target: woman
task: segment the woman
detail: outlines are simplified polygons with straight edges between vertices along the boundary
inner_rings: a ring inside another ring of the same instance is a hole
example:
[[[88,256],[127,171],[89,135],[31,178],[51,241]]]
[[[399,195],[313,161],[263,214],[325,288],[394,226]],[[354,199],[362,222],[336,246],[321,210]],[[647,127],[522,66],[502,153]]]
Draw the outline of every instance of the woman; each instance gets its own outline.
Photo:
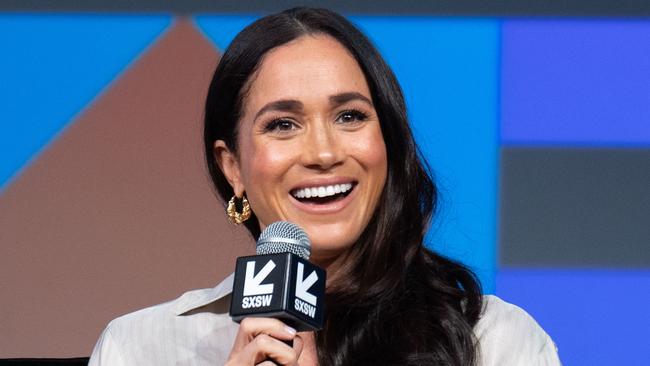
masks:
[[[204,139],[208,166],[219,195],[229,203],[228,213],[234,223],[243,223],[255,238],[271,223],[284,219],[303,227],[312,240],[312,261],[328,271],[326,320],[323,331],[299,333],[273,318],[246,318],[239,327],[227,315],[232,276],[213,289],[192,291],[176,300],[119,318],[108,326],[96,347],[90,364],[297,365],[516,365],[559,364],[553,342],[525,312],[492,296],[482,296],[478,282],[469,270],[424,248],[423,237],[436,206],[437,191],[416,146],[408,124],[403,96],[393,73],[364,35],[343,17],[327,10],[298,8],[262,18],[244,29],[226,50],[216,70],[207,96]]]

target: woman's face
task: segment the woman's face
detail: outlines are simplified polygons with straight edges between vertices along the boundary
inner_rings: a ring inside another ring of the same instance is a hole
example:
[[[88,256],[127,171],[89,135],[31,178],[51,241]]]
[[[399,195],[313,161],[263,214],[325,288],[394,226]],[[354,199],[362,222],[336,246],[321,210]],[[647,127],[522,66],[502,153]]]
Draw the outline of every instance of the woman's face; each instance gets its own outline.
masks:
[[[215,151],[223,171],[239,197],[245,193],[262,229],[275,221],[284,220],[295,223],[305,229],[312,242],[312,260],[318,263],[328,263],[352,246],[367,225],[377,206],[385,183],[387,172],[386,150],[379,122],[364,75],[356,61],[343,46],[329,36],[318,35],[301,37],[266,54],[244,100],[239,128],[237,155],[230,152],[222,141],[216,141]]]

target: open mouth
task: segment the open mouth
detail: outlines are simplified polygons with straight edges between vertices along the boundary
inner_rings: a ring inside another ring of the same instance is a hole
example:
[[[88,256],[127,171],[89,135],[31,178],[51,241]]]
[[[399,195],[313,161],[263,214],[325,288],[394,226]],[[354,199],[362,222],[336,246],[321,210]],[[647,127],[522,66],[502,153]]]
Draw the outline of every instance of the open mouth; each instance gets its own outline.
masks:
[[[348,183],[302,188],[292,190],[291,195],[297,200],[304,203],[315,204],[326,204],[340,200],[344,198],[352,192],[357,183],[355,182]]]

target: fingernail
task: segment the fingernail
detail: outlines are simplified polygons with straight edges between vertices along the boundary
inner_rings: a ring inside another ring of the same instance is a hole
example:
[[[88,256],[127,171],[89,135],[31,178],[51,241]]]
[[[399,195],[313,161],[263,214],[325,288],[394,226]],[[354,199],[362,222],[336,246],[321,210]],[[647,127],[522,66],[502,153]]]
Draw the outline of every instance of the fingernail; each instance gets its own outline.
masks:
[[[293,328],[288,326],[285,326],[285,330],[292,335],[295,335],[297,331]]]

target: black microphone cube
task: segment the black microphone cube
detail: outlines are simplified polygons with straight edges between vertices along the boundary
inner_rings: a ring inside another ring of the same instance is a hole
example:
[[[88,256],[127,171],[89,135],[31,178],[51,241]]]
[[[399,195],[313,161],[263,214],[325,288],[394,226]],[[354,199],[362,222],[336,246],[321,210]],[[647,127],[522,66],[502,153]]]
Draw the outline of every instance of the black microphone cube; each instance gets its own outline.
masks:
[[[324,299],[326,279],[326,272],[320,268],[292,253],[273,254],[239,257],[236,262],[235,274],[231,301],[230,314],[234,321],[239,322],[246,317],[267,317],[276,318],[281,320],[298,331],[308,331],[322,329],[324,312]]]

